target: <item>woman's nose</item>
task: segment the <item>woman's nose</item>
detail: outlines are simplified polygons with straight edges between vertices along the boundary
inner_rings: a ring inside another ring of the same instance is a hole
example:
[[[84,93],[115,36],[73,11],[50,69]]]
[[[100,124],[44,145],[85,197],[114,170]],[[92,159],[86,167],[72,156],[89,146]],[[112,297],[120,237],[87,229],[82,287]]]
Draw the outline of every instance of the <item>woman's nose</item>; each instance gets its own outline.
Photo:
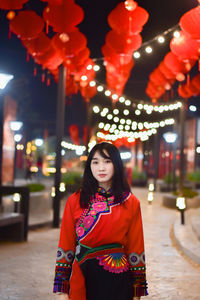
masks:
[[[100,163],[99,166],[99,170],[104,170],[105,169],[105,165],[102,163]]]

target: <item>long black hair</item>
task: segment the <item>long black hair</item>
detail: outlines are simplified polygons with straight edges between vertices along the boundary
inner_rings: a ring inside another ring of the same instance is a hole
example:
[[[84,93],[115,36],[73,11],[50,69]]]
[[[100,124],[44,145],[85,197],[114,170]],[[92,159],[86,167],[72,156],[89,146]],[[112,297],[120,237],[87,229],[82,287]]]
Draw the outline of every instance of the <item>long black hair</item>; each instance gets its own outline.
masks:
[[[112,185],[111,187],[114,198],[115,203],[122,203],[123,199],[123,192],[130,192],[130,187],[128,183],[126,178],[123,164],[120,155],[119,151],[113,144],[105,142],[101,142],[103,143],[96,144],[89,153],[84,172],[83,177],[82,183],[80,191],[80,207],[87,207],[90,199],[92,195],[93,197],[97,191],[98,187],[98,183],[92,174],[91,169],[91,162],[94,154],[98,151],[103,158],[108,158],[112,161],[114,168],[114,174],[112,180]],[[105,150],[108,154],[108,157],[105,152]]]

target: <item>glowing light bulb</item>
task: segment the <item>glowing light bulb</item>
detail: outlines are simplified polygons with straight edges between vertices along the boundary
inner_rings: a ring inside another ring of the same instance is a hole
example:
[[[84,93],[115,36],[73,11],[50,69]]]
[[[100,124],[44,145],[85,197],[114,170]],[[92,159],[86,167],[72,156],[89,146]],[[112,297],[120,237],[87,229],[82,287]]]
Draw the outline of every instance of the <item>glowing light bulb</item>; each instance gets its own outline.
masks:
[[[158,40],[159,43],[164,43],[165,42],[165,38],[163,36],[159,36],[157,40]]]
[[[64,43],[67,43],[65,42],[69,41],[69,37],[66,33],[62,33],[59,35],[59,39]]]
[[[101,92],[104,90],[103,86],[99,85],[97,88],[98,91]]]
[[[189,108],[190,111],[195,112],[197,110],[196,106],[192,105],[190,105]]]
[[[96,84],[96,82],[94,81],[92,81],[88,84],[92,87],[94,87]]]
[[[117,94],[113,94],[112,97],[113,100],[117,100],[118,99],[118,95]]]
[[[153,50],[152,49],[152,48],[149,46],[145,48],[146,53],[150,54],[150,52],[151,54]]]
[[[123,111],[124,115],[128,115],[129,114],[129,110],[126,109]]]
[[[101,130],[104,126],[104,123],[102,122],[100,122],[98,126]]]
[[[136,52],[134,52],[133,56],[135,56],[133,57],[137,59],[140,58],[141,55],[140,54],[137,50]]]
[[[118,109],[114,109],[113,112],[115,115],[119,114],[119,110]]]
[[[107,117],[107,119],[111,120],[113,118],[112,114],[108,114]]]
[[[136,9],[137,5],[137,3],[132,0],[128,0],[124,2],[125,7],[128,11],[132,11]]]
[[[141,113],[141,111],[140,110],[136,110],[135,113],[136,115],[140,115]]]
[[[93,110],[95,113],[99,113],[100,110],[98,106],[94,106],[93,109]]]
[[[86,75],[82,75],[81,78],[82,81],[86,81],[88,79]]]
[[[94,71],[99,71],[100,69],[99,65],[95,65],[93,68]]]
[[[125,99],[122,95],[119,99],[119,102],[122,103],[126,100]]]
[[[131,102],[128,98],[125,102],[126,107],[127,106],[130,106],[131,104]]]
[[[174,37],[179,38],[180,36],[180,32],[179,31],[175,31],[173,34]]]
[[[111,94],[112,93],[108,90],[106,90],[105,93],[106,96],[110,96]]]
[[[90,63],[87,67],[87,70],[91,70],[93,67]]]

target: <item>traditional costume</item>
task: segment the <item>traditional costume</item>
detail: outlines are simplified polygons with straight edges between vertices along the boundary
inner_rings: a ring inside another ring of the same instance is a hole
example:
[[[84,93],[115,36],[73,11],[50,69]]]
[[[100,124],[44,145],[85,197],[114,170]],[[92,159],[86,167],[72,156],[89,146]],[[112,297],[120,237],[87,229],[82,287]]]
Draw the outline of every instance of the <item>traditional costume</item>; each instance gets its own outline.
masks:
[[[56,271],[54,282],[54,292],[69,293],[70,300],[109,300],[113,299],[118,300],[132,300],[134,296],[147,296],[147,292],[143,231],[141,213],[139,200],[131,193],[123,193],[123,203],[114,203],[114,197],[111,191],[107,192],[103,189],[99,188],[97,193],[90,200],[88,208],[81,208],[79,203],[80,193],[74,193],[68,199],[65,208],[63,216],[60,234],[59,246],[57,254]]]

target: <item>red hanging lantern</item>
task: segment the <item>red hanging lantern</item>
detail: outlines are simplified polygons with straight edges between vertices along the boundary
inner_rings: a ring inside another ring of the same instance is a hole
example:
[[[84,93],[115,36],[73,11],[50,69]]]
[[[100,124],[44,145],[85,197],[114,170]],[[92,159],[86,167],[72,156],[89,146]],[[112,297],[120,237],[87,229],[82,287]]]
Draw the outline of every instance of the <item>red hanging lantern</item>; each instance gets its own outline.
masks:
[[[49,5],[61,5],[63,2],[63,0],[40,0],[43,2],[48,2]],[[73,2],[73,0],[69,1],[71,0],[66,0],[69,2]]]
[[[192,95],[192,94],[186,87],[186,85],[179,85],[178,90],[178,92],[179,96],[180,96],[185,99],[187,99],[191,97]]]
[[[182,30],[188,34],[189,34],[192,39],[200,39],[200,25],[199,27],[200,21],[200,6],[197,6],[184,14],[181,18],[179,23]]]
[[[174,73],[172,73],[172,72],[165,64],[163,60],[159,65],[158,67],[159,69],[162,73],[167,79],[174,79],[175,77]]]
[[[45,33],[41,32],[36,39],[26,40],[24,40],[22,41],[24,45],[28,50],[31,54],[33,56],[37,56],[41,55],[49,50],[51,46],[51,40]]]
[[[175,75],[179,73],[186,73],[187,71],[185,67],[185,64],[178,59],[178,57],[171,52],[169,52],[164,58],[164,63]]]
[[[178,58],[178,59],[182,61],[186,61],[192,59],[197,60],[200,53],[199,51],[200,47],[200,42],[199,42],[196,40],[192,39],[188,36],[185,35],[184,32],[181,31],[179,37],[175,37],[171,40],[170,44],[170,48],[174,55],[175,54]]]
[[[0,0],[0,9],[7,10],[15,10],[22,9],[24,4],[25,3],[29,1],[30,0]]]
[[[57,52],[52,46],[48,51],[41,55],[37,56],[34,57],[36,63],[40,64],[45,68],[47,68],[51,70],[57,69],[59,65],[63,63],[63,60]]]
[[[91,81],[95,78],[95,70],[94,72],[93,68],[89,70],[87,68],[88,65],[94,65],[94,62],[90,59],[88,59],[84,64],[84,65],[78,67],[76,72],[74,76],[75,81],[79,81],[81,87],[86,87],[89,83]]]
[[[107,61],[111,64],[117,67],[117,68],[121,66],[122,65],[130,63],[130,62],[132,59],[132,54],[128,54],[118,53],[113,49],[106,44],[101,48],[101,50],[105,58],[105,61]]]
[[[88,139],[87,141],[88,135],[88,126],[85,125],[83,128],[83,137],[84,145],[87,145]],[[92,136],[92,128],[90,128],[89,136]]]
[[[194,77],[193,78],[191,81],[191,85],[196,89],[197,95],[199,94],[200,90],[200,73],[199,73]]]
[[[69,133],[72,140],[74,144],[79,145],[79,129],[77,125],[73,124],[69,126]]]
[[[73,57],[78,53],[85,48],[87,44],[87,40],[85,36],[78,30],[76,30],[67,34],[68,38],[69,39],[63,40],[62,35],[63,34],[56,34],[52,39],[52,44],[53,46],[63,58],[64,59],[66,59],[68,57]]]
[[[69,96],[75,94],[77,94],[78,90],[78,84],[77,84],[72,76],[67,76],[66,83],[66,95]]]
[[[151,98],[154,98],[159,99],[165,92],[165,88],[162,86],[156,86],[153,82],[149,81],[147,86],[146,91],[147,95]]]
[[[149,77],[151,81],[152,82],[156,85],[163,85],[169,81],[166,78],[159,69],[160,68],[156,68],[150,75]]]
[[[137,6],[136,7],[136,8],[132,10],[128,10],[126,6],[126,3],[122,2],[120,2],[111,12],[108,17],[108,22],[111,28],[113,29],[120,34],[123,33],[127,35],[130,35],[137,34],[142,31],[142,28],[147,21],[149,17],[149,15],[147,11],[141,7]]]
[[[198,88],[193,84],[192,83],[191,81],[188,87],[189,91],[191,92],[193,96],[198,96],[200,93],[200,87]]]
[[[44,18],[47,23],[52,26],[54,31],[57,32],[63,33],[64,32],[70,32],[74,30],[76,25],[77,25],[82,21],[84,17],[84,13],[82,8],[78,5],[73,2],[63,1],[61,5],[50,5],[45,8],[43,15]]]
[[[78,53],[75,57],[70,58],[66,60],[66,65],[71,64],[76,65],[74,66],[84,64],[89,58],[90,54],[90,50],[86,47],[84,49],[79,52]]]
[[[129,37],[122,34],[118,34],[118,33],[112,30],[108,32],[108,33],[105,40],[107,45],[112,48],[118,53],[122,53],[127,54],[127,53],[131,54],[140,47],[142,43],[142,39],[141,35],[137,34],[138,35],[133,35]]]
[[[37,37],[42,31],[44,27],[44,23],[43,19],[39,16],[33,11],[20,11],[16,17],[12,20],[10,22],[10,30],[14,32],[16,35],[22,39],[32,39]]]
[[[92,86],[88,85],[85,87],[80,87],[80,91],[83,98],[87,99],[91,99],[92,98],[96,95],[97,91],[96,86]]]

